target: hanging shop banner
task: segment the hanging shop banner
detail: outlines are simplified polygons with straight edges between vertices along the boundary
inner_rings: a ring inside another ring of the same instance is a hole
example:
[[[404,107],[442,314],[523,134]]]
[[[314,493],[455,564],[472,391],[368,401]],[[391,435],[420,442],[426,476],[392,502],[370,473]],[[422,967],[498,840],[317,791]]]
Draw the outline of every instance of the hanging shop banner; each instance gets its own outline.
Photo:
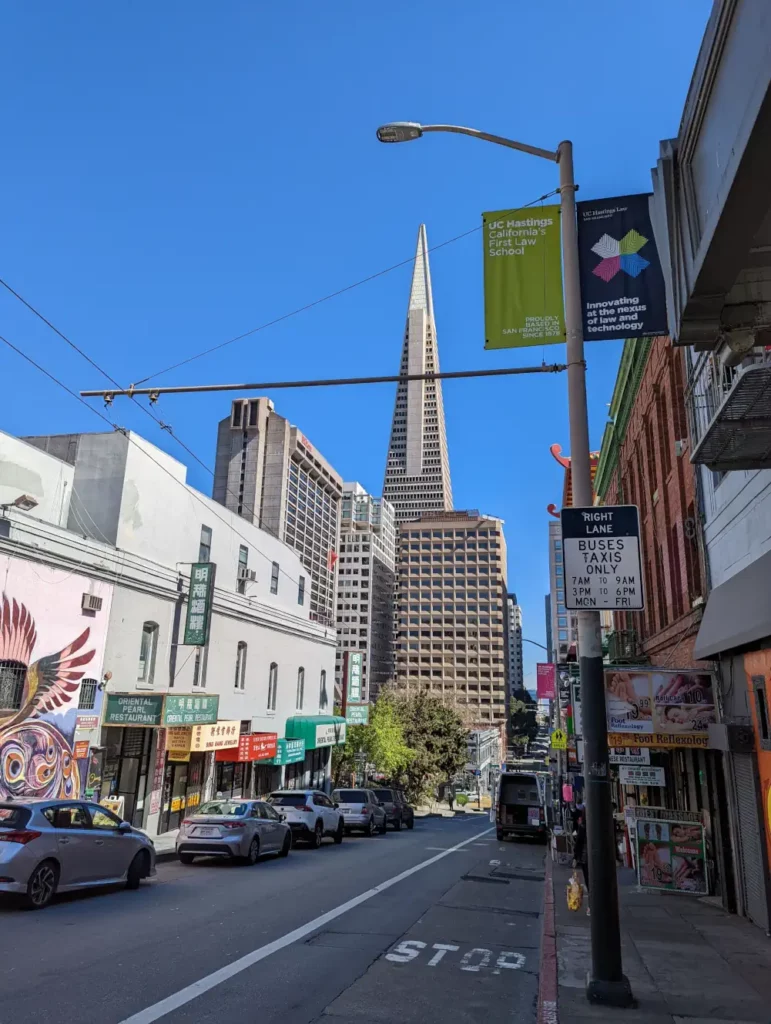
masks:
[[[143,695],[117,694],[107,694],[103,725],[110,726],[151,727],[161,725],[164,700],[163,694]]]
[[[166,695],[165,701],[163,723],[169,726],[184,726],[213,723],[217,721],[219,699],[218,695],[201,696],[191,695]]]
[[[536,667],[537,689],[537,699],[555,699],[556,674],[556,666],[552,663],[537,663]]]
[[[165,746],[166,738],[164,729],[159,729],[156,734],[156,746],[155,759],[152,780],[152,786],[149,804],[149,811],[150,815],[157,814],[160,809],[161,805],[163,785],[165,769]]]
[[[709,674],[655,669],[608,668],[605,672],[606,708],[609,734],[621,733],[633,736],[632,744],[642,746],[707,746],[709,725],[716,723],[716,711],[712,678]],[[614,739],[612,746],[630,745]]]
[[[277,733],[255,733],[240,735],[237,747],[231,747],[217,750],[215,756],[216,762],[227,762],[246,763],[273,759],[277,753]]]
[[[348,704],[346,708],[346,723],[349,725],[367,725],[369,722],[369,704]]]
[[[277,751],[271,762],[275,765],[286,765],[303,761],[305,756],[305,743],[304,739],[288,739],[282,738],[277,740]]]
[[[483,252],[485,320],[485,349],[498,349],[564,343],[566,339],[564,317],[560,231],[560,207],[555,206],[497,211],[483,214]]]
[[[583,312],[584,338],[588,341],[656,336],[668,334],[664,280],[650,219],[649,193],[577,203],[579,259]]]
[[[348,652],[347,657],[347,702],[352,703],[358,703],[362,702],[363,692],[362,677],[363,679],[363,655],[358,652]]]
[[[191,730],[191,752],[198,752],[215,750],[223,748],[232,747],[238,743],[240,734],[240,721],[221,721],[214,724],[193,726]]]
[[[205,646],[208,642],[212,608],[216,565],[210,562],[194,563],[191,567],[190,585],[183,645]]]
[[[169,760],[178,761],[190,761],[190,756],[192,731],[191,727],[183,726],[173,726],[166,729],[166,741],[167,753]]]
[[[647,786],[663,788],[666,786],[665,769],[661,767],[622,765],[619,768],[619,780],[621,784],[635,786]]]
[[[650,765],[650,751],[648,748],[636,746],[637,747],[611,747],[609,750],[609,763],[619,765]]]
[[[637,873],[640,887],[703,895],[708,894],[704,837],[704,828],[700,823],[660,820],[648,820],[636,818]],[[673,810],[672,815],[677,816],[678,812]]]

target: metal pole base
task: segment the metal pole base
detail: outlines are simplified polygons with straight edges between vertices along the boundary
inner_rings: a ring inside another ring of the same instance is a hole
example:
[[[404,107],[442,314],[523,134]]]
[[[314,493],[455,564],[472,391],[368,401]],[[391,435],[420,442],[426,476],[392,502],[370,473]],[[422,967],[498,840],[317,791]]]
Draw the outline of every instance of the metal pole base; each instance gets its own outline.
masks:
[[[586,996],[590,1003],[623,1008],[631,1008],[635,1006],[636,1002],[633,996],[630,984],[626,976],[622,974],[621,979],[617,981],[610,981],[593,978],[591,972],[587,972],[586,987]]]

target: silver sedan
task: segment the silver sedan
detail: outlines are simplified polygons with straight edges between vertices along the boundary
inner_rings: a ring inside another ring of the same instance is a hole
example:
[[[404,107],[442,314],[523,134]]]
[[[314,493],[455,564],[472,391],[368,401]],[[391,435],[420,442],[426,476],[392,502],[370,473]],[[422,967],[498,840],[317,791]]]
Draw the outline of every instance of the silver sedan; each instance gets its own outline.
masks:
[[[176,850],[181,863],[191,864],[196,856],[219,856],[231,859],[240,859],[254,865],[262,854],[288,855],[292,844],[291,829],[270,805],[260,800],[244,799],[219,799],[203,804],[196,814],[183,820],[176,841]]]
[[[138,888],[142,879],[155,874],[155,848],[149,837],[101,806],[86,801],[29,799],[0,802],[0,893],[19,894],[29,909],[43,909],[57,892],[66,892],[84,888],[124,883],[129,890]]]

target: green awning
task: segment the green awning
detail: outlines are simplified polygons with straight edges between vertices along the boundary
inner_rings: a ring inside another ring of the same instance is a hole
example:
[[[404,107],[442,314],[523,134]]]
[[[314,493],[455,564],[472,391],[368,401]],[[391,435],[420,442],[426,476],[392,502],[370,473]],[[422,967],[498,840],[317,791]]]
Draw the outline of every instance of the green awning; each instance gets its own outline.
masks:
[[[287,739],[304,739],[306,751],[318,748],[344,744],[346,736],[346,721],[343,717],[331,715],[322,715],[318,716],[295,716],[287,720],[285,735]]]

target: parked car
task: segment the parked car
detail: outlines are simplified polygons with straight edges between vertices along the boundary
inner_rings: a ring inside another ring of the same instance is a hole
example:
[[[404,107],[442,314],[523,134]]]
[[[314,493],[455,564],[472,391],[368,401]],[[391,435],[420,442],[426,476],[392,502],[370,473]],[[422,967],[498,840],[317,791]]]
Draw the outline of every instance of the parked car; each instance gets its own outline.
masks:
[[[291,830],[271,805],[263,801],[248,799],[218,799],[203,804],[194,815],[183,820],[176,841],[176,852],[182,864],[191,864],[196,856],[218,856],[241,860],[253,865],[264,854],[275,854],[285,857],[289,854],[292,843]]]
[[[346,832],[360,831],[370,836],[386,833],[388,821],[386,811],[373,791],[368,789],[339,789],[334,791],[332,798],[341,809],[344,819],[344,827]]]
[[[391,787],[387,788],[378,788],[373,791],[386,812],[388,822],[397,832],[404,826],[412,830],[414,826],[414,810],[407,802],[403,792],[396,788]]]
[[[337,844],[342,842],[344,834],[343,815],[332,800],[322,792],[311,789],[304,790],[281,790],[272,793],[268,799],[282,819],[288,824],[294,839],[308,842],[315,848],[319,848],[325,836],[332,837]]]
[[[0,802],[0,892],[20,895],[28,909],[41,909],[48,905],[55,894],[84,888],[124,883],[128,889],[137,889],[142,879],[155,875],[155,848],[150,838],[100,805],[84,801],[29,799]]]

